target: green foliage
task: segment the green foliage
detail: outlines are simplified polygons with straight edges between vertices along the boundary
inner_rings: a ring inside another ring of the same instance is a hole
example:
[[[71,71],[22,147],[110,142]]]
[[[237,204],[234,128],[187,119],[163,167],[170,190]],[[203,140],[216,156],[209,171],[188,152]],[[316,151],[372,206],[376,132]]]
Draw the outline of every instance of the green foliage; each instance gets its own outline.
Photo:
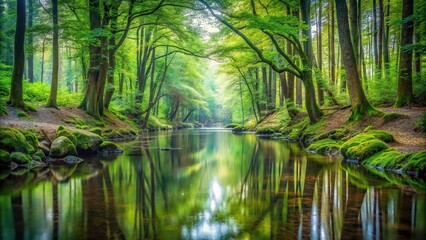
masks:
[[[418,129],[423,132],[426,132],[426,112],[423,112],[420,117],[417,121],[416,123],[417,129]]]
[[[24,135],[17,129],[12,128],[8,127],[0,126],[0,149],[2,149],[6,150],[10,152],[19,152],[26,153],[26,154],[34,152],[34,147],[29,144],[26,139]]]
[[[27,113],[23,111],[19,111],[17,114],[17,116],[21,118],[25,118],[29,117]]]

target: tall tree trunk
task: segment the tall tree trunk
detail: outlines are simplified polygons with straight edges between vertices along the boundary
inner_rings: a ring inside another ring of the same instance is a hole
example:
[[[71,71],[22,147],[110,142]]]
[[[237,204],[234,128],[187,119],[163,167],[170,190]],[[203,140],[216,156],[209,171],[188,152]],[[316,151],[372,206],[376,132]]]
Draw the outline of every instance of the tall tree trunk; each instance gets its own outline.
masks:
[[[296,98],[296,105],[301,106],[303,105],[302,94],[302,83],[300,79],[298,78],[296,78],[296,94],[295,92]]]
[[[373,50],[375,66],[376,70],[379,68],[379,64],[378,49],[378,40],[377,21],[377,5],[376,0],[373,0],[373,10],[372,8],[373,14],[373,29],[372,27],[373,35]]]
[[[389,31],[390,27],[389,25],[390,5],[390,0],[388,0],[387,3],[384,21],[384,26],[383,45],[383,60],[385,71],[385,77],[388,78],[389,74],[389,65],[390,61],[389,56]],[[384,0],[380,0],[382,1]]]
[[[413,15],[413,0],[403,0],[402,19],[406,21],[404,21],[401,28],[400,53],[399,71],[398,78],[398,82],[397,97],[395,107],[410,106],[414,100],[413,96],[412,83],[412,49],[408,48],[406,49],[405,47],[413,43],[413,23],[412,19],[408,19]]]
[[[349,94],[351,100],[352,106],[352,113],[350,117],[351,120],[358,120],[362,118],[367,115],[369,116],[378,112],[371,105],[366,97],[362,87],[361,81],[357,64],[351,40],[351,34],[349,30],[348,17],[348,12],[346,4],[346,1],[336,0],[336,7],[339,37],[340,46],[341,46],[342,57],[346,73],[346,77],[348,82],[348,86]]]
[[[358,17],[360,9],[358,9],[358,0],[350,0],[350,29],[352,44],[354,48],[354,54],[357,62],[357,66],[361,66],[360,61],[360,34],[358,26],[360,24],[358,23],[359,17]]]
[[[286,95],[286,97],[291,104],[294,104],[295,96],[295,76],[289,72],[287,74],[287,81],[288,95]],[[290,41],[287,41],[287,52],[290,54],[294,54],[294,50]],[[291,10],[289,6],[287,6],[287,15],[291,15]]]
[[[104,102],[104,106],[107,110],[108,108],[115,90],[114,82],[114,78],[116,63],[115,55],[116,49],[116,37],[114,33],[115,32],[117,28],[118,14],[118,10],[119,6],[121,3],[121,1],[116,1],[112,3],[110,11],[111,12],[110,17],[110,28],[112,31],[111,35],[109,39],[108,52],[108,58],[109,66],[107,80],[108,85],[107,85]]]
[[[268,95],[269,97],[268,90],[268,80],[267,71],[266,67],[262,67],[261,69],[262,73],[262,87],[261,102],[265,102],[265,104],[262,104],[262,110],[266,111],[269,104],[269,100]]]
[[[27,58],[28,78],[29,82],[33,83],[34,81],[34,70],[33,45],[33,36],[32,29],[31,29],[33,25],[33,19],[34,13],[33,0],[29,0],[28,5],[28,27],[31,30],[28,35],[28,41],[27,43],[30,50],[29,56]]]
[[[331,71],[330,73],[331,77],[331,81],[332,85],[336,85],[336,69],[335,50],[335,11],[334,0],[330,0],[331,10],[331,32],[329,37],[330,39],[330,51],[331,51],[330,55],[331,61],[330,63],[331,67]]]
[[[41,65],[40,81],[42,83],[43,83],[44,73],[44,66],[45,50],[45,45],[46,39],[44,36],[42,44],[42,50]]]
[[[378,65],[379,77],[381,77],[382,68],[383,56],[383,52],[384,44],[383,46],[384,36],[384,7],[383,0],[379,0],[379,18],[378,37]]]
[[[46,105],[46,107],[57,107],[57,92],[58,88],[59,66],[59,57],[58,34],[58,0],[52,0],[52,10],[53,28],[52,51],[52,75],[51,84],[50,95]]]
[[[279,73],[280,85],[281,90],[280,99],[280,105],[282,106],[285,100],[288,96],[288,88],[287,83],[286,76],[285,72],[281,72],[283,73]]]
[[[318,67],[320,72],[322,72],[322,25],[322,0],[319,0],[318,14],[318,18],[317,22],[318,26],[318,38],[317,47],[318,63]],[[317,83],[318,101],[319,105],[322,105],[324,102],[324,92],[322,89],[322,84],[321,84],[319,79],[317,79]]]
[[[307,36],[307,40],[303,42],[303,46],[306,57],[306,59],[302,58],[302,62],[305,67],[302,71],[301,76],[305,90],[305,103],[309,118],[311,123],[319,121],[322,116],[322,113],[319,108],[316,101],[315,90],[313,81],[312,76],[312,72],[314,65],[314,56],[313,52],[312,39],[310,25],[310,0],[301,0],[300,5],[302,21],[309,26],[301,32],[306,36]]]
[[[26,26],[26,21],[25,0],[17,0],[16,26],[14,44],[14,61],[9,100],[9,103],[11,106],[25,108],[25,105],[23,99],[23,84],[24,64],[25,60],[24,45],[25,30]]]
[[[275,109],[276,107],[276,73],[271,67],[270,70],[270,104],[270,109]]]

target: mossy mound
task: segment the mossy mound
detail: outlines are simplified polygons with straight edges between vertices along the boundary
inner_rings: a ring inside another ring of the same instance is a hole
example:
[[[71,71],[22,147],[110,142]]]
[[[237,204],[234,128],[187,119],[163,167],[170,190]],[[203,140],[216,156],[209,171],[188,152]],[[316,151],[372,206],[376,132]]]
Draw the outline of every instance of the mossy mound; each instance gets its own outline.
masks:
[[[237,126],[232,129],[232,133],[236,134],[240,134],[245,131],[246,131],[250,130],[246,127],[242,125],[239,125]]]
[[[426,175],[426,150],[424,150],[417,153],[411,155],[404,166],[402,168],[403,171],[409,171],[416,172],[423,175]]]
[[[37,149],[39,143],[38,138],[36,134],[34,134],[32,130],[22,130],[21,132],[24,136],[28,143],[35,149]]]
[[[384,142],[380,140],[376,139],[372,139],[351,147],[347,150],[346,154],[346,158],[354,160],[361,162],[376,153],[380,152],[389,148],[389,146]]]
[[[328,132],[317,135],[312,138],[313,141],[316,141],[328,138],[328,139],[337,140],[341,140],[343,139],[350,134],[351,131],[348,129],[342,128],[338,128],[340,129],[334,129]]]
[[[111,153],[121,153],[124,151],[118,147],[115,143],[108,141],[104,141],[100,146],[98,152],[102,154]]]
[[[64,136],[59,136],[61,137],[56,138],[52,143],[50,151],[49,156],[55,158],[59,158],[64,157],[68,155],[77,155],[76,147],[75,146],[68,138]]]
[[[9,152],[5,151],[0,149],[0,164],[4,164],[6,165],[10,163],[11,162],[10,157],[10,156]]]
[[[33,158],[37,157],[41,159],[45,158],[45,153],[41,150],[36,151],[33,155]]]
[[[74,136],[75,136],[77,140],[76,143],[76,147],[78,152],[83,154],[90,153],[96,153],[100,145],[102,144],[103,140],[99,135],[86,131],[76,130],[72,132]]]
[[[258,129],[256,132],[256,134],[261,135],[271,135],[275,133],[275,131],[271,128],[261,128],[263,129]]]
[[[5,105],[0,103],[0,116],[7,116],[8,114],[7,109]]]
[[[308,150],[311,151],[318,153],[323,154],[333,153],[338,151],[340,149],[341,143],[331,139],[323,139],[311,144],[308,148]]]
[[[32,162],[32,160],[31,156],[28,155],[21,152],[12,152],[10,155],[10,157],[11,161],[16,163],[19,164],[28,164]]]
[[[401,154],[401,153],[397,151],[392,149],[388,149],[388,150],[383,151],[373,155],[363,161],[363,164],[368,166],[373,167],[384,169],[388,169],[395,170],[402,169],[403,165],[404,167],[404,163],[412,154],[413,153]]]
[[[56,131],[56,136],[57,138],[62,136],[66,137],[75,145],[77,143],[77,139],[69,129],[63,126],[59,126]]]
[[[98,127],[97,127],[90,129],[89,132],[96,134],[100,136],[102,136],[102,130]]]
[[[390,122],[403,118],[407,118],[407,115],[400,114],[396,113],[388,113],[382,116],[383,123],[387,123]]]
[[[0,149],[3,149],[8,151],[9,152],[20,152],[28,154],[29,153],[33,153],[35,149],[31,144],[29,144],[27,140],[23,134],[18,130],[13,128],[0,126]]]
[[[29,117],[28,116],[28,114],[27,113],[23,111],[19,111],[17,114],[18,117],[23,118]]]
[[[232,123],[227,125],[226,124],[225,128],[234,128],[240,124]]]
[[[371,131],[363,132],[355,136],[348,140],[341,146],[340,150],[344,158],[348,158],[347,151],[352,147],[360,145],[368,141],[373,140],[379,140],[383,142],[391,142],[394,140],[393,135],[385,131],[379,130],[369,130]]]

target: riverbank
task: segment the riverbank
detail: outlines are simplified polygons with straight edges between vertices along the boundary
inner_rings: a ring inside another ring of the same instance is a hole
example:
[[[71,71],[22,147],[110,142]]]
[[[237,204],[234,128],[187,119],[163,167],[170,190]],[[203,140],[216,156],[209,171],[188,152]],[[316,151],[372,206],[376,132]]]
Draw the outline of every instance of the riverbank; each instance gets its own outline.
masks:
[[[348,161],[356,162],[365,166],[400,173],[408,173],[412,175],[419,175],[426,176],[426,136],[417,123],[426,108],[379,108],[385,115],[378,117],[372,117],[365,121],[347,122],[350,112],[350,108],[338,109],[323,109],[325,115],[321,121],[311,125],[305,113],[296,113],[292,119],[288,118],[281,121],[276,120],[282,118],[283,110],[271,114],[261,121],[261,124],[252,129],[258,134],[267,135],[273,138],[280,138],[292,141],[298,141],[308,146],[308,150],[315,153],[336,155],[341,154]],[[247,130],[249,129],[239,126],[235,130]]]

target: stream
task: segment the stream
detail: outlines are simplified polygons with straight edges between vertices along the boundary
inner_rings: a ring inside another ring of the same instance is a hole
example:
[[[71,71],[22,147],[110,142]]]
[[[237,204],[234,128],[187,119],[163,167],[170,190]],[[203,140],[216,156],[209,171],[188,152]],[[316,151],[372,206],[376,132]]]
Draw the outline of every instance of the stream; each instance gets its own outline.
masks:
[[[426,232],[426,180],[365,168],[359,165],[342,161],[341,157],[335,157],[311,154],[295,143],[257,137],[253,134],[234,135],[227,129],[187,129],[183,130],[152,133],[142,136],[137,140],[118,144],[125,150],[124,154],[114,157],[92,157],[75,166],[53,166],[48,169],[10,174],[1,172],[0,189],[0,239],[145,239],[307,239],[374,239],[423,239]]]

